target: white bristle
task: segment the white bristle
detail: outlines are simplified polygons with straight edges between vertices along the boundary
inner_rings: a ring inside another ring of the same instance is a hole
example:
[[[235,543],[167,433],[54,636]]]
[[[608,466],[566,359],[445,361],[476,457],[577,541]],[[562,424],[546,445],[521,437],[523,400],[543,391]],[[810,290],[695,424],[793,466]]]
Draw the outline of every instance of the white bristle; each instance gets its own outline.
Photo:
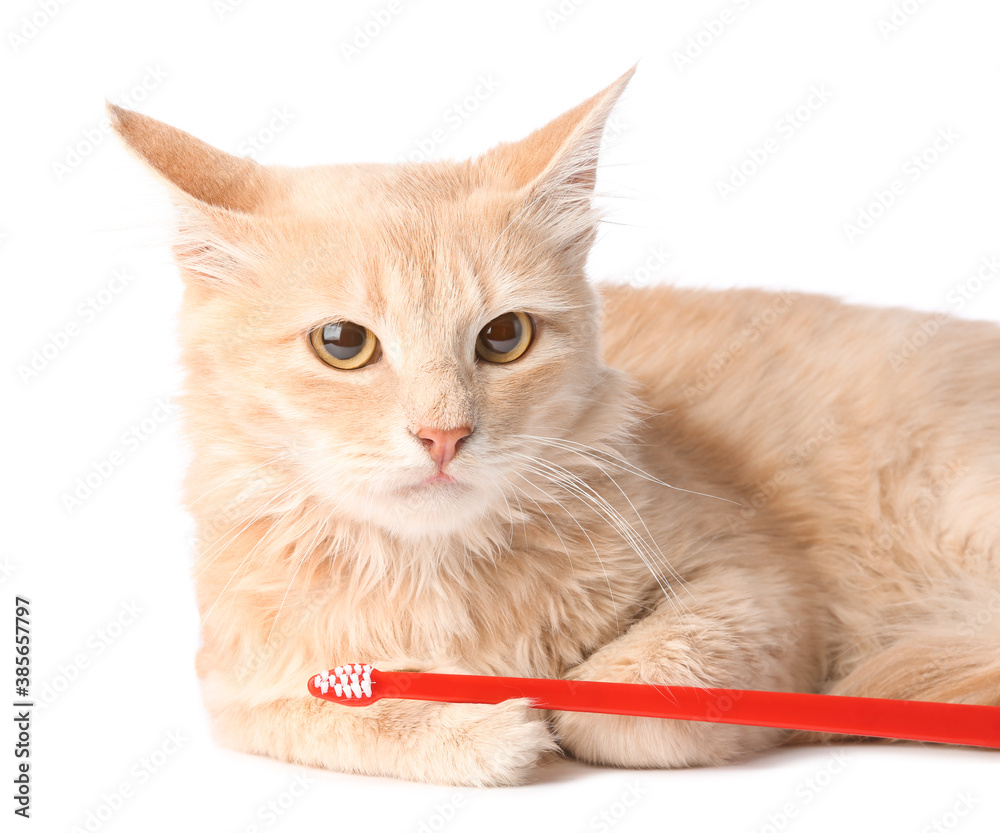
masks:
[[[372,697],[372,687],[374,683],[370,677],[375,667],[370,664],[345,664],[328,671],[322,671],[313,678],[313,685],[324,695],[332,688],[336,697],[347,699],[355,698],[359,699]]]

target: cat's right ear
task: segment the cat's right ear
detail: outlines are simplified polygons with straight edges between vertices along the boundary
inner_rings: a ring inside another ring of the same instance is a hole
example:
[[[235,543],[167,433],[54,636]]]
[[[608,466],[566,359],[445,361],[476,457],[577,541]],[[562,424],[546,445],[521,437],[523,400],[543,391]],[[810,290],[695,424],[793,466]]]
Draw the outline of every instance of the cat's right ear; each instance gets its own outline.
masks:
[[[254,215],[260,212],[279,188],[277,180],[268,170],[251,159],[234,156],[217,149],[187,133],[150,117],[124,109],[108,102],[107,107],[112,128],[127,148],[168,185],[172,199],[180,213],[179,237],[174,247],[180,265],[189,275],[213,282],[237,280],[247,265],[240,256],[240,244],[252,229]]]

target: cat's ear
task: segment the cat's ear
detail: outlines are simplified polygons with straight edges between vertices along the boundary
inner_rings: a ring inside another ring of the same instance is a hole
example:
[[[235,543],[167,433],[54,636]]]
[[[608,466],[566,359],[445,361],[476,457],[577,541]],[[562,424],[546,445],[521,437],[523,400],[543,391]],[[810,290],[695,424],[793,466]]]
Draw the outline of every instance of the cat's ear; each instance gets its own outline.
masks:
[[[519,141],[502,144],[483,155],[478,162],[487,173],[521,192],[527,205],[552,221],[567,237],[567,244],[574,242],[589,243],[597,219],[591,209],[601,138],[609,115],[636,70],[634,66],[609,86]]]
[[[127,110],[108,102],[107,107],[112,127],[128,149],[178,191],[183,197],[205,206],[253,214],[267,198],[273,184],[265,168],[250,159],[233,156],[215,148],[187,133],[150,117]]]
[[[254,232],[254,215],[261,213],[281,187],[273,174],[253,160],[228,154],[183,131],[144,115],[121,108],[108,102],[107,107],[112,127],[128,149],[144,163],[169,186],[172,199],[179,210],[178,236],[173,247],[180,266],[187,275],[215,284],[246,280],[252,273],[250,242]]]

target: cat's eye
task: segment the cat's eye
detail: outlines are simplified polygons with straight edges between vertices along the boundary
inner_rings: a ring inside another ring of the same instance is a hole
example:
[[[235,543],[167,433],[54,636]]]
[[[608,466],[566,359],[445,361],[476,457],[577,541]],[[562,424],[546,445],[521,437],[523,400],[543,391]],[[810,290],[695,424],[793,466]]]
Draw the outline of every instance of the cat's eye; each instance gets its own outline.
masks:
[[[476,343],[476,353],[481,359],[493,363],[506,363],[511,362],[523,355],[533,340],[534,334],[534,326],[532,320],[527,314],[520,312],[509,312],[494,318],[480,331]]]
[[[316,354],[325,362],[333,367],[346,370],[357,369],[370,363],[377,354],[378,340],[372,332],[363,326],[350,322],[341,321],[328,323],[313,330],[310,336],[310,342]]]

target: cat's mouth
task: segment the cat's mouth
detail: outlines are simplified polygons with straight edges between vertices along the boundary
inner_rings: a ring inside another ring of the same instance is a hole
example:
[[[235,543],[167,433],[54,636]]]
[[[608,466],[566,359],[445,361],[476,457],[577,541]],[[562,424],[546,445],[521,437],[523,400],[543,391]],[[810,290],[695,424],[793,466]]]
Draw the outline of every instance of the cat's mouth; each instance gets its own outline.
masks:
[[[450,475],[441,471],[439,471],[433,475],[424,479],[420,484],[420,486],[425,486],[439,484],[454,484],[458,482]]]
[[[471,485],[447,473],[440,471],[421,480],[402,487],[401,492],[410,497],[436,496],[457,496],[465,494],[471,491]]]

